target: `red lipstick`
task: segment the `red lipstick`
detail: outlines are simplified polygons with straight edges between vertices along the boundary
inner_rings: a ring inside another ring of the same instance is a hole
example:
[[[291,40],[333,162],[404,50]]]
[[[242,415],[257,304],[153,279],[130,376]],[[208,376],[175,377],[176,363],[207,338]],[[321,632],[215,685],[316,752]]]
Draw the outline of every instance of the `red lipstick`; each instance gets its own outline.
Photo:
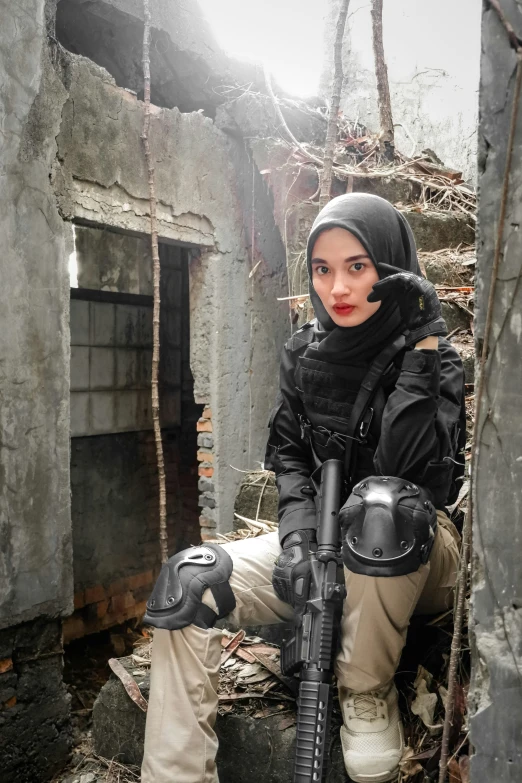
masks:
[[[333,306],[333,310],[339,315],[343,315],[345,316],[351,314],[354,309],[354,306],[344,303],[338,303]]]

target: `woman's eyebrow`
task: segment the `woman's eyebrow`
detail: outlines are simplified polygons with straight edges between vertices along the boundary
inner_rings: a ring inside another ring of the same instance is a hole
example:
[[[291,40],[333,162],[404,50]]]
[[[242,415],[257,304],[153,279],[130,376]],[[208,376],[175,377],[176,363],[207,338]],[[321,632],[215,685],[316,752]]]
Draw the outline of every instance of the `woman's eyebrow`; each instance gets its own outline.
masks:
[[[345,259],[346,262],[352,262],[357,261],[363,259],[368,259],[369,261],[369,256],[366,254],[357,254],[359,255],[351,256]]]
[[[350,256],[343,260],[346,262],[354,262],[362,259],[366,259],[371,260],[367,254],[357,254],[359,255]],[[311,264],[316,264],[320,263],[324,264],[329,263],[319,258],[315,258],[311,260]]]

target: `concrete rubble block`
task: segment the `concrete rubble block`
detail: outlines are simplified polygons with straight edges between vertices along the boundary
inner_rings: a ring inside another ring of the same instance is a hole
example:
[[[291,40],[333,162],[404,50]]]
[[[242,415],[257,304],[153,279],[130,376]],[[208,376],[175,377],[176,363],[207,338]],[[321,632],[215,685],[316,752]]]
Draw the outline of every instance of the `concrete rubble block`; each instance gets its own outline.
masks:
[[[197,444],[200,447],[205,448],[212,449],[214,444],[214,440],[212,435],[204,433],[198,433]]]
[[[215,728],[220,745],[217,758],[218,772],[221,780],[227,783],[286,783],[293,779],[293,765],[296,729],[292,709],[281,715],[277,714],[263,719],[237,714],[218,715]],[[93,709],[93,740],[95,753],[105,758],[113,758],[125,764],[140,765],[142,760],[146,715],[130,698],[117,678],[113,675],[100,692]],[[333,742],[329,783],[350,783],[344,768],[341,752],[338,727],[332,728]],[[133,675],[145,699],[149,699],[150,677],[148,672]],[[130,671],[137,671],[131,659],[125,658],[119,661]]]
[[[205,515],[207,515],[207,509],[214,509],[216,504],[215,499],[213,495],[209,493],[204,493],[198,497],[198,503],[199,506],[205,509]]]
[[[205,477],[200,477],[198,483],[198,487],[199,491],[205,493],[205,492],[212,493],[214,492],[214,483],[209,479]]]
[[[245,474],[236,497],[234,508],[235,513],[250,519],[262,519],[277,523],[278,494],[273,473],[266,471]],[[238,527],[244,527],[244,523],[237,519],[234,524]]]
[[[421,211],[423,212],[403,211],[404,216],[410,225],[414,235],[418,250],[427,251],[434,251],[439,249],[456,247],[461,244],[470,245],[475,242],[475,233],[466,217],[461,217],[453,213],[435,212]]]
[[[454,251],[448,250],[448,252],[426,257],[420,257],[425,269],[427,279],[435,285],[457,286],[470,285],[471,279],[470,268],[461,265],[456,257]]]
[[[475,377],[475,352],[474,339],[471,334],[462,332],[457,334],[451,340],[452,345],[456,348],[462,360],[465,373],[465,380],[467,384],[473,384]]]
[[[452,302],[446,302],[442,301],[441,306],[442,314],[446,323],[449,333],[456,329],[462,329],[469,330],[470,328],[472,318],[469,313],[468,313],[456,304]]]
[[[245,137],[273,138],[280,134],[280,122],[273,104],[272,99],[268,96],[247,92],[228,103],[218,107],[215,122],[218,128],[226,132],[240,134]],[[326,121],[325,116],[297,101],[281,101],[280,107],[288,126],[296,138],[302,142],[324,143],[326,132]]]
[[[417,201],[420,194],[420,187],[415,188],[415,184],[408,180],[397,177],[357,177],[356,174],[353,178],[353,192],[361,192],[379,196],[394,204],[400,203],[405,204]]]

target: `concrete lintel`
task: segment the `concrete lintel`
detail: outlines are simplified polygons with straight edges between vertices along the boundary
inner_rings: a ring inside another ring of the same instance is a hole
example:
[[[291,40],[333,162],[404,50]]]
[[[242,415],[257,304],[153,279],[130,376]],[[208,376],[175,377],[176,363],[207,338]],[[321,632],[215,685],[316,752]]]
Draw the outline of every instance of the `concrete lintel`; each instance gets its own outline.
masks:
[[[150,235],[150,213],[148,200],[131,196],[116,183],[107,188],[94,183],[73,178],[66,191],[70,216],[73,220],[85,222],[91,225],[101,225],[137,235]],[[183,245],[210,248],[214,246],[213,228],[207,217],[188,212],[176,215],[170,205],[158,203],[157,207],[158,223],[158,231],[160,238]]]

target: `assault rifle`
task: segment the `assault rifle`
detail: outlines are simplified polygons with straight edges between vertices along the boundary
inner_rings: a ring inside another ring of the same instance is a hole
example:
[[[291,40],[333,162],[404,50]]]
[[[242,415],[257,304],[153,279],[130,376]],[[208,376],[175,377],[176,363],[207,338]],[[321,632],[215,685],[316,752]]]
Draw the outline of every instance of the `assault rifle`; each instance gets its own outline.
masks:
[[[317,493],[318,509],[317,552],[310,552],[312,576],[309,597],[303,614],[297,616],[291,637],[283,640],[281,651],[281,668],[284,675],[292,675],[300,671],[300,680],[298,697],[297,730],[294,775],[294,783],[313,783],[324,780],[328,760],[329,730],[333,695],[332,690],[333,662],[335,654],[344,598],[346,594],[341,557],[341,538],[338,520],[344,465],[340,460],[328,460],[322,464],[320,486],[314,482]]]

